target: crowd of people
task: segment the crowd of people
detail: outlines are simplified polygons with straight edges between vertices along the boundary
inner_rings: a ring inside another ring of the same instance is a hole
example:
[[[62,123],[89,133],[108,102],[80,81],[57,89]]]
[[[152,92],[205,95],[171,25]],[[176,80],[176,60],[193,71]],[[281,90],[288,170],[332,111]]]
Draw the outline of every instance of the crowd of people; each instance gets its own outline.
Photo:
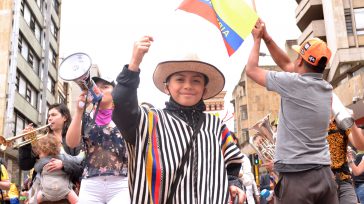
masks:
[[[37,141],[19,148],[19,166],[21,170],[33,170],[26,186],[27,203],[85,203],[90,204],[143,203],[273,203],[280,204],[303,203],[353,203],[364,202],[364,163],[363,154],[354,155],[348,148],[349,144],[360,150],[364,150],[364,137],[361,130],[353,123],[347,130],[340,127],[332,109],[333,88],[323,77],[323,72],[331,56],[331,51],[323,41],[317,38],[309,39],[300,46],[294,47],[298,57],[293,63],[286,53],[279,48],[267,31],[264,23],[260,18],[252,31],[254,42],[246,67],[246,74],[255,82],[280,95],[281,100],[275,147],[274,160],[266,162],[264,166],[267,171],[261,175],[257,186],[248,156],[241,153],[233,134],[218,117],[204,112],[206,109],[204,100],[214,97],[224,88],[225,78],[221,71],[213,65],[200,59],[196,54],[190,53],[163,61],[158,64],[152,77],[155,85],[159,90],[169,96],[166,107],[159,109],[147,103],[139,104],[137,93],[140,80],[141,64],[154,40],[151,36],[144,36],[135,42],[130,63],[125,65],[115,81],[106,77],[92,77],[103,98],[94,105],[87,91],[82,92],[76,104],[77,108],[73,116],[65,104],[52,104],[48,110],[48,131]],[[260,44],[264,41],[273,59],[283,71],[279,72],[266,70],[258,67]],[[9,190],[10,184],[6,169],[1,165],[0,189]],[[30,123],[23,132],[30,132],[34,127]],[[260,193],[264,191],[271,195],[269,199]],[[87,108],[93,105],[90,112]]]

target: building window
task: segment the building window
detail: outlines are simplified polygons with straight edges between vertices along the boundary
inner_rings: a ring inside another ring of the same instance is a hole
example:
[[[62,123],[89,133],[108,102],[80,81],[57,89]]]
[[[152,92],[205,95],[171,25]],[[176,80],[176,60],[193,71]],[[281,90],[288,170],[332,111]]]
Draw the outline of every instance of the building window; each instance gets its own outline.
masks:
[[[52,47],[51,48],[49,51],[49,59],[54,66],[56,66],[56,54]]]
[[[41,43],[41,28],[39,24],[37,22],[35,25],[35,28],[34,32],[35,36],[39,43],[40,41]]]
[[[34,32],[35,30],[35,26],[36,22],[34,17],[32,15],[31,17],[30,24],[29,25],[32,31]]]
[[[58,30],[54,21],[52,17],[51,23],[50,30],[55,39],[57,39],[57,36]]]
[[[34,56],[33,61],[33,68],[34,72],[38,75],[39,74],[39,70],[40,60],[37,56]]]
[[[22,45],[23,37],[21,33],[19,33],[18,44],[18,52],[21,53],[22,51]]]
[[[22,131],[25,127],[25,120],[23,116],[18,114],[16,114],[16,117],[15,128],[13,132],[16,134],[14,135],[21,133]]]
[[[16,85],[16,91],[20,92],[19,91],[19,85],[20,77],[18,73],[16,75],[16,82],[15,87]]]
[[[39,70],[40,60],[35,54],[34,56],[34,50],[33,52],[30,48],[28,51],[27,61],[31,67],[32,67],[34,72],[38,75],[39,74]]]
[[[348,7],[348,9],[344,9],[345,23],[346,23],[347,33],[349,34],[353,34],[353,27],[352,23],[353,25],[352,20],[351,11]]]
[[[30,104],[31,100],[31,90],[29,86],[27,86],[26,90],[26,94],[25,97],[26,99]]]
[[[245,81],[242,85],[242,96],[246,96],[246,92]]]
[[[26,93],[26,80],[19,74],[18,73],[19,78],[18,89],[18,93],[24,97],[25,97]]]
[[[62,93],[59,92],[59,98],[58,102],[61,104],[66,104],[66,102],[65,98],[62,94]]]
[[[37,108],[38,94],[38,93],[35,88],[34,88],[31,86],[29,86],[31,93],[31,98],[30,103],[33,107]]]
[[[23,57],[23,58],[27,60],[28,58],[29,47],[27,43],[24,39],[23,37],[22,39],[22,44],[21,42],[22,47],[21,50],[21,54]]]
[[[37,108],[37,103],[38,93],[36,89],[31,85],[29,81],[26,80],[26,79],[21,73],[17,72],[16,79],[16,89],[20,95],[24,97],[33,107]]]
[[[21,9],[20,10],[23,17],[24,17],[24,1],[21,1]]]
[[[37,5],[40,9],[42,12],[43,8],[42,10],[43,0],[36,0],[37,4]]]
[[[59,8],[59,4],[58,0],[53,0],[52,3],[53,6],[57,14],[58,14]]]
[[[14,111],[15,117],[14,115],[15,119],[15,126],[13,131],[14,135],[19,134],[21,134],[22,133],[24,128],[30,123],[31,123],[29,119],[28,119],[22,114],[17,110]]]
[[[28,58],[27,60],[29,64],[33,67],[33,57],[34,59],[33,52],[30,50],[29,49]]]
[[[249,137],[249,132],[247,128],[243,129],[242,130],[242,137],[244,141],[248,139],[247,138]]]
[[[55,82],[48,74],[48,80],[47,87],[49,91],[53,94],[55,94]]]
[[[357,8],[359,9],[354,9],[355,20],[356,26],[355,24],[356,28],[356,31],[358,35],[364,35],[364,8]]]
[[[248,105],[242,105],[244,106],[240,106],[240,116],[241,120],[247,120],[248,119],[247,106]]]
[[[24,15],[23,16],[25,20],[28,25],[30,24],[31,17],[31,13],[27,5],[25,3],[23,4],[24,8]]]

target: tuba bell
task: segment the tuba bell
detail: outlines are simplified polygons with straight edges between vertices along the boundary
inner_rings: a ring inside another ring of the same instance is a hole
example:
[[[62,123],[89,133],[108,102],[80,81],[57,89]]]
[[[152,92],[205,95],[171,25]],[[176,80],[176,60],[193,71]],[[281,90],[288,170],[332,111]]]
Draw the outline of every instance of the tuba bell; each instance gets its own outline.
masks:
[[[59,75],[63,80],[68,81],[73,81],[78,84],[82,91],[88,91],[88,96],[92,99],[92,103],[94,104],[100,101],[102,97],[102,95],[100,91],[94,82],[90,77],[90,69],[92,65],[91,58],[87,54],[83,53],[74,53],[63,60],[60,66],[59,71]],[[79,104],[81,108],[85,104]]]
[[[269,114],[259,121],[253,126],[250,129],[257,131],[255,135],[249,138],[249,142],[250,144],[257,153],[259,157],[263,160],[264,163],[268,161],[268,160],[272,160],[274,159],[275,149],[275,139],[276,133],[274,132],[270,123],[270,119],[269,118],[270,114]]]

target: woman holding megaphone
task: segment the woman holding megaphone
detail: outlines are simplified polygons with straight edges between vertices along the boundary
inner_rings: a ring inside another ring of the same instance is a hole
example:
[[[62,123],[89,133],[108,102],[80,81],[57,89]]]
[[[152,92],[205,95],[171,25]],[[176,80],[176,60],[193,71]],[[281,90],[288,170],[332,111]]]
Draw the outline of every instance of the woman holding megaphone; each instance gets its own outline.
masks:
[[[91,100],[86,99],[88,94],[85,90],[79,97],[76,111],[66,136],[67,144],[71,147],[76,147],[82,143],[86,156],[79,197],[79,203],[106,203],[110,204],[124,202],[129,204],[129,195],[127,177],[127,165],[126,146],[123,137],[118,129],[111,119],[112,113],[114,106],[111,93],[115,85],[114,81],[105,77],[93,77],[92,79],[101,93],[102,97],[100,101],[96,103],[96,107],[89,113],[85,111]]]

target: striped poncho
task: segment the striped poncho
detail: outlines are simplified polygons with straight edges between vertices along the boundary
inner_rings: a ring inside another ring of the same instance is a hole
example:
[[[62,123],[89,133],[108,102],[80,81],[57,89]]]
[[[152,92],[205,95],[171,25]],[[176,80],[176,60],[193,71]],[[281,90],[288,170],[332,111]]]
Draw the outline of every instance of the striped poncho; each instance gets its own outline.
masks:
[[[130,71],[126,65],[123,70],[117,78],[117,84],[113,92],[115,108],[113,114],[113,120],[121,132],[127,144],[129,160],[129,187],[132,204],[143,204],[150,203],[155,204],[166,203],[168,197],[172,196],[172,202],[178,204],[201,203],[223,204],[227,203],[229,198],[228,185],[228,174],[232,176],[237,168],[237,175],[244,157],[233,141],[229,131],[219,118],[210,114],[202,114],[205,119],[193,144],[198,148],[191,148],[190,156],[183,168],[182,174],[176,179],[177,170],[180,166],[193,132],[193,128],[182,119],[172,111],[146,108],[138,106],[137,93],[137,88],[139,84],[139,72]],[[178,182],[175,192],[171,192],[171,187],[174,182]],[[192,156],[192,149],[198,151]]]
[[[128,144],[129,156],[129,187],[131,191],[131,197],[132,203],[165,203],[170,193],[170,188],[176,177],[176,171],[180,165],[183,156],[186,151],[186,147],[192,135],[193,129],[183,121],[177,117],[168,113],[167,111],[157,110],[150,111],[142,109],[135,145]],[[210,114],[203,114],[206,118],[204,123],[201,128],[197,137],[198,152],[197,192],[198,203],[227,203],[229,197],[228,190],[227,172],[226,167],[232,163],[241,163],[243,157],[236,145],[234,144],[229,131],[222,123],[220,119]],[[193,183],[193,158],[190,154],[190,158],[186,163],[185,167],[177,188],[173,195],[174,203],[196,203],[193,195],[195,191]]]

